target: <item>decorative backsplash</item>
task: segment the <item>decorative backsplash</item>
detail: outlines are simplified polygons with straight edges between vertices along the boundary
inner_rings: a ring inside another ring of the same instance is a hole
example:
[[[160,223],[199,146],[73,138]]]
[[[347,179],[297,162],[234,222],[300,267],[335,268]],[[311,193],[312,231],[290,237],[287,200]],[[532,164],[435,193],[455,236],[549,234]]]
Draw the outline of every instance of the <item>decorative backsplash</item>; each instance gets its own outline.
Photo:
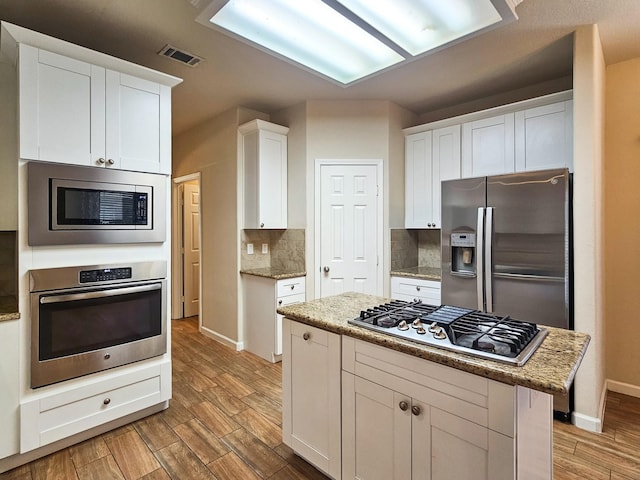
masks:
[[[304,271],[306,267],[305,260],[305,229],[288,229],[286,230],[243,230],[241,237],[241,269],[274,268],[279,270]],[[253,244],[254,253],[250,255],[246,252],[248,244]],[[268,253],[262,253],[262,244],[268,244]]]
[[[415,267],[427,267],[440,268],[441,264],[440,239],[440,230],[423,230],[391,229],[391,270],[397,270]]]
[[[17,252],[16,245],[17,235],[15,231],[0,231],[0,296],[17,296]]]

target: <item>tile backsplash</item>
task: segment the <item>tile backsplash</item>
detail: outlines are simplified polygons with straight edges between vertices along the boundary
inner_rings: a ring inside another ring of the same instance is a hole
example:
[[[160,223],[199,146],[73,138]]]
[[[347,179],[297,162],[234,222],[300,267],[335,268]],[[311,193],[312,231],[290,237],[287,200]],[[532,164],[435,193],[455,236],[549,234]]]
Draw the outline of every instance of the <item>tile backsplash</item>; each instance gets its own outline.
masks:
[[[0,231],[0,296],[17,296],[17,251],[16,246],[17,236],[15,231]]]
[[[241,269],[272,268],[291,271],[304,271],[306,267],[305,258],[305,229],[289,229],[285,230],[243,230],[241,237]],[[253,244],[254,253],[250,255],[246,252],[248,244]],[[262,253],[262,244],[268,244],[268,253]]]
[[[420,266],[421,267],[427,267],[440,268],[441,264],[440,241],[440,230],[391,229],[391,270],[396,270]]]

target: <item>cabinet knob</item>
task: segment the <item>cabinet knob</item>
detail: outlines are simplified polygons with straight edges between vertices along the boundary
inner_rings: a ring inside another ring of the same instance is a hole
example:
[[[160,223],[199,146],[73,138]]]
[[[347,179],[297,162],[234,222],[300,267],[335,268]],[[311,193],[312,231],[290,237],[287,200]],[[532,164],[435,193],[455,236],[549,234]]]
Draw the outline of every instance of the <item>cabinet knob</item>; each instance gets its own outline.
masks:
[[[311,336],[309,332],[305,332],[303,335],[303,339],[306,341],[308,341],[309,340]]]
[[[102,357],[106,360],[109,360],[111,357],[110,353],[105,353],[104,357]]]
[[[328,266],[324,266],[323,269],[324,272],[327,273],[330,271],[330,267]]]
[[[110,398],[106,398],[103,400],[103,404],[105,405],[109,405],[111,401],[111,399]]]
[[[284,302],[283,301],[281,298],[278,302],[279,306],[280,305]]]
[[[428,227],[431,227],[433,225],[430,223],[428,223]]]
[[[416,290],[419,291],[421,290],[420,286],[416,286]]]
[[[110,159],[107,160],[107,164],[110,165],[114,165],[115,161],[114,160],[110,158]]]
[[[407,411],[407,410],[409,407],[409,405],[407,401],[400,401],[399,404],[399,408],[403,411]]]
[[[264,223],[261,223],[260,226],[260,228],[264,228]]]
[[[421,408],[418,406],[415,405],[411,407],[412,414],[415,416],[419,416],[421,412]]]
[[[98,158],[97,161],[98,164],[102,165],[106,164],[104,163],[106,162],[104,158]]]
[[[294,290],[295,286],[293,285],[291,285],[290,288],[292,290]]]

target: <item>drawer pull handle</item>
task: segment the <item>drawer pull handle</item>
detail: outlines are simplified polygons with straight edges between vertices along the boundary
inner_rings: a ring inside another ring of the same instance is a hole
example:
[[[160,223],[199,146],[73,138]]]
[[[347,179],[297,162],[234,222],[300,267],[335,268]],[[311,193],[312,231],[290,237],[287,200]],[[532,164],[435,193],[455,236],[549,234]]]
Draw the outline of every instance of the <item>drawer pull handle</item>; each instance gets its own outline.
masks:
[[[111,399],[110,398],[106,398],[103,400],[103,404],[105,405],[109,405],[111,401]]]
[[[309,340],[311,336],[309,332],[305,332],[303,335],[303,339],[306,341],[308,341]]]
[[[399,408],[403,411],[407,411],[407,410],[409,407],[409,405],[407,401],[400,401],[399,404]]]
[[[411,409],[413,415],[415,416],[419,416],[421,412],[421,408],[419,406],[413,405]]]
[[[290,289],[293,290],[294,290],[295,286],[296,285],[291,285]]]
[[[419,291],[421,290],[420,286],[416,286],[416,290]]]

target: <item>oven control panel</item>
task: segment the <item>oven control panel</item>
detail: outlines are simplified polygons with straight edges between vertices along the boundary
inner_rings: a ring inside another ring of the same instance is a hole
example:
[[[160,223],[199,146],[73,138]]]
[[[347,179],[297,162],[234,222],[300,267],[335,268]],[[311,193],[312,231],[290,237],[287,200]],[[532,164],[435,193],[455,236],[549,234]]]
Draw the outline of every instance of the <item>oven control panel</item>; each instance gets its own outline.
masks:
[[[129,279],[132,278],[132,267],[122,267],[120,268],[110,268],[91,270],[81,270],[79,276],[79,283],[87,283],[104,281]]]

